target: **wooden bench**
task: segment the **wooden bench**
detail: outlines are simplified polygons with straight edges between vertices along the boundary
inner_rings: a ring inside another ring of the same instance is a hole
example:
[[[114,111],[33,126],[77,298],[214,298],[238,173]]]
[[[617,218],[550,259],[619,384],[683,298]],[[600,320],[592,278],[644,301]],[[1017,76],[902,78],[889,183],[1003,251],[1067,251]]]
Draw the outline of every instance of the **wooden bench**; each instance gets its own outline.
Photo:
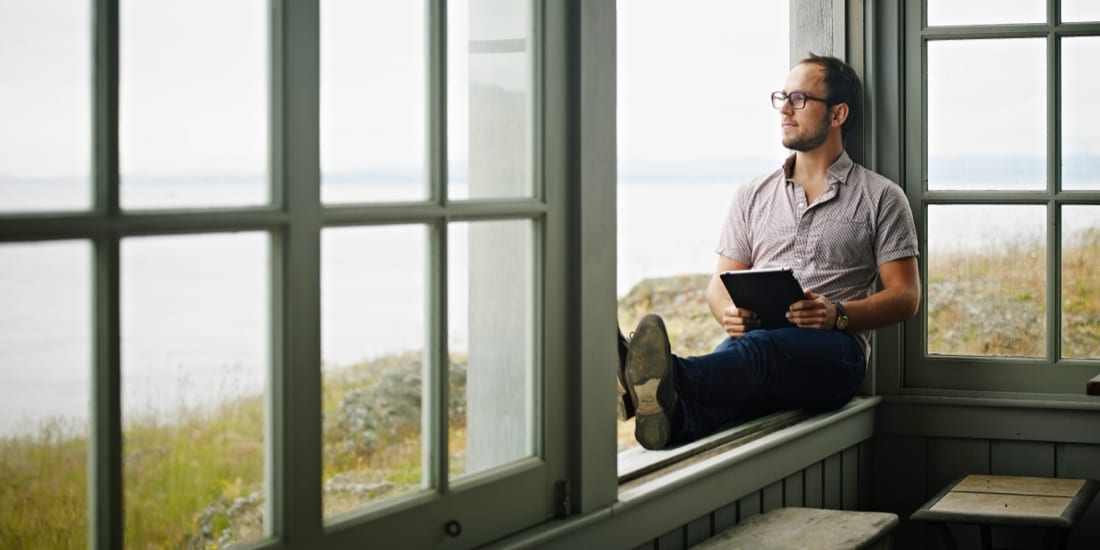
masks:
[[[889,548],[891,531],[899,524],[898,516],[892,513],[851,511],[790,507],[785,507],[752,517],[693,547],[697,549],[715,550],[723,549],[782,550],[862,550],[876,548]]]
[[[992,549],[990,526],[1047,527],[1046,545],[1050,548],[1067,548],[1069,533],[1083,514],[1098,491],[1098,483],[1092,480],[988,475],[968,475],[950,484],[912,515],[911,519],[935,524],[939,529],[949,550],[958,548],[947,523],[973,524],[979,526],[982,549]]]

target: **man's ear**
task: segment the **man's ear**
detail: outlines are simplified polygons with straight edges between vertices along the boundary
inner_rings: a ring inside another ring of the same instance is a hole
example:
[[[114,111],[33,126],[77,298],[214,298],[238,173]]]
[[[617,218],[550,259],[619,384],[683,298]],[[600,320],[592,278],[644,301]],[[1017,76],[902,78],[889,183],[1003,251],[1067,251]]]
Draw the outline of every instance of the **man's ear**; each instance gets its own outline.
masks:
[[[845,103],[840,103],[833,106],[830,121],[830,125],[834,127],[841,127],[846,120],[849,114],[849,106]]]

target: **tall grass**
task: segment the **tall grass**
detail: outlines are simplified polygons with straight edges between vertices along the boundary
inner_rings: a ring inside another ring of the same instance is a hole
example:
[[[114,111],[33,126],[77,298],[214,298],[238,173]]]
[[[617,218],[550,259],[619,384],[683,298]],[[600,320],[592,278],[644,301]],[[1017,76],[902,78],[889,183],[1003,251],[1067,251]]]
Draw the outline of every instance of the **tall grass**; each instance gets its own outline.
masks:
[[[254,395],[227,398],[214,407],[179,408],[166,419],[164,413],[133,414],[124,420],[123,446],[124,508],[124,535],[126,548],[220,548],[230,543],[255,540],[263,536],[264,480],[264,397]],[[324,373],[322,409],[326,423],[323,432],[323,467],[326,517],[353,510],[388,497],[419,489],[422,483],[420,416],[420,353],[398,354]],[[88,530],[87,433],[55,420],[43,423],[32,435],[0,437],[0,549],[87,547]],[[465,357],[455,356],[451,364],[450,448],[453,471],[462,472],[465,447]],[[360,424],[338,422],[342,415],[371,419]]]
[[[929,353],[946,355],[1040,357],[1046,356],[1047,308],[1046,252],[1043,244],[1034,241],[1016,243],[985,250],[932,251],[929,255],[927,297],[928,332],[927,347]],[[1062,251],[1061,338],[1060,355],[1069,358],[1100,358],[1100,229],[1093,228],[1067,237]]]
[[[0,438],[0,548],[10,549],[55,548],[81,548],[87,546],[87,452],[86,428],[78,430],[62,421],[54,419],[42,422],[34,435]]]

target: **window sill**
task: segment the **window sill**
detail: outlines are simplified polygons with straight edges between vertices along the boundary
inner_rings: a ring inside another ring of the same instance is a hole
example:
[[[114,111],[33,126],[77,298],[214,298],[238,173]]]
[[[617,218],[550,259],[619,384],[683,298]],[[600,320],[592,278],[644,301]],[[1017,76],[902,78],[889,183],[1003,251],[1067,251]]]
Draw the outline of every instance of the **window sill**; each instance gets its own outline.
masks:
[[[700,458],[721,452],[788,427],[811,417],[810,413],[799,410],[790,410],[775,413],[734,426],[697,441],[665,450],[655,451],[637,447],[626,450],[618,454],[618,479],[620,486],[682,463],[694,457]]]
[[[630,459],[635,469],[630,472],[628,481],[620,483],[619,506],[628,505],[658,497],[669,488],[695,481],[792,442],[820,432],[824,428],[837,425],[848,419],[867,413],[864,418],[867,422],[866,438],[873,436],[873,410],[882,401],[882,397],[857,397],[839,410],[814,415],[801,410],[776,413],[716,434],[692,444],[668,450],[654,451],[638,450],[639,457]],[[623,479],[624,457],[620,454],[620,480]],[[849,445],[845,444],[830,452],[838,452]]]
[[[858,397],[839,410],[813,415],[800,411],[778,413],[715,435],[686,450],[685,446],[666,451],[646,451],[645,464],[632,471],[648,471],[620,486],[617,500],[584,514],[548,522],[494,543],[491,548],[525,548],[537,546],[572,548],[580,542],[615,541],[622,544],[622,533],[627,532],[646,538],[661,534],[643,532],[667,525],[684,524],[729,503],[732,497],[758,490],[770,480],[780,479],[813,463],[871,438],[874,434],[876,407],[882,402],[882,397]],[[653,522],[654,517],[662,518],[657,527]]]

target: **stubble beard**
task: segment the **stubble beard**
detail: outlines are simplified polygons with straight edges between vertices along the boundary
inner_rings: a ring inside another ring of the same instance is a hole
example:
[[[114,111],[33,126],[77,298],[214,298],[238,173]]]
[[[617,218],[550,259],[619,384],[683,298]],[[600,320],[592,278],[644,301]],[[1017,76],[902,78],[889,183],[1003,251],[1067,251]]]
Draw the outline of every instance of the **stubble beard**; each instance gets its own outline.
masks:
[[[828,136],[829,128],[829,112],[826,110],[826,114],[817,133],[807,136],[799,136],[785,137],[782,142],[783,146],[790,150],[805,152],[815,149],[822,145]]]

